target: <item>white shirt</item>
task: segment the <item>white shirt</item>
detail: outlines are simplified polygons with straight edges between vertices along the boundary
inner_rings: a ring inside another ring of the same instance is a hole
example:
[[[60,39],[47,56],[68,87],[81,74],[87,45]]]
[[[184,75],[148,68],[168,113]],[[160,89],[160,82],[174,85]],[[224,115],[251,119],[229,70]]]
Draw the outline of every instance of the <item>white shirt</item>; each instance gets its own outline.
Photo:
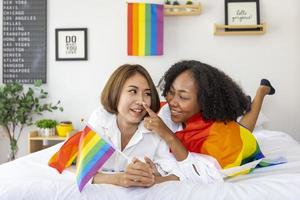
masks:
[[[189,152],[189,153],[186,159],[180,162],[178,162],[178,165],[182,173],[186,176],[186,180],[189,180],[195,182],[199,182],[199,178],[198,174],[202,175],[201,180],[202,178],[202,182],[209,183],[211,183],[215,181],[223,181],[222,175],[220,171],[221,171],[221,168],[217,160],[210,156],[202,154]],[[183,130],[182,124],[173,122],[171,118],[171,114],[170,109],[168,104],[165,104],[160,110],[158,114],[159,116],[162,120],[168,127],[173,133]],[[187,170],[191,171],[190,172],[189,174]]]
[[[144,162],[144,157],[146,156],[156,163],[156,165],[161,167],[161,169],[157,168],[162,175],[174,174],[179,177],[183,177],[177,168],[176,160],[172,154],[171,154],[167,145],[157,134],[153,133],[144,127],[143,120],[139,125],[137,130],[132,137],[122,152],[131,159],[135,157]],[[116,115],[108,112],[104,108],[99,108],[93,112],[89,119],[88,123],[96,132],[100,133],[104,130],[115,148],[121,151],[121,134],[119,129],[117,125],[117,119]],[[100,171],[113,172],[119,172],[124,171],[128,163],[126,159],[123,155],[116,151],[113,154],[103,166]]]
[[[158,134],[152,132],[145,128],[144,127],[143,120],[139,125],[137,130],[132,137],[122,152],[130,158],[137,158],[143,162],[145,155],[154,162],[158,168],[158,171],[164,176],[171,174],[176,175],[182,181],[209,183],[216,181],[223,181],[222,177],[212,161],[204,156],[196,159],[193,158],[199,156],[189,153],[187,159],[178,163],[170,151],[168,145],[160,138]],[[95,131],[100,133],[104,130],[110,141],[118,150],[121,150],[121,134],[117,124],[117,116],[108,112],[104,108],[99,108],[93,112],[88,122],[88,123]],[[100,171],[105,172],[119,172],[124,171],[128,162],[125,157],[116,151],[114,153],[103,166]]]

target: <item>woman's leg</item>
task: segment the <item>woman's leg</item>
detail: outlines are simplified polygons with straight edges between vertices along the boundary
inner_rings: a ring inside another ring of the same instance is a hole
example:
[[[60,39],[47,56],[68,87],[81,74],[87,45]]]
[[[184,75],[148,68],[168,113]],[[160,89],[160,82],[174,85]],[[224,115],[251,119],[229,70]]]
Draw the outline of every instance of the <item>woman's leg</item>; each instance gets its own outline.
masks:
[[[274,90],[274,88],[270,85],[263,85],[262,82],[259,88],[258,88],[255,96],[251,104],[251,108],[249,112],[248,112],[240,119],[239,123],[244,126],[252,132],[254,129],[260,112],[263,102],[265,96],[269,94],[272,89]],[[272,94],[274,94],[273,92]]]

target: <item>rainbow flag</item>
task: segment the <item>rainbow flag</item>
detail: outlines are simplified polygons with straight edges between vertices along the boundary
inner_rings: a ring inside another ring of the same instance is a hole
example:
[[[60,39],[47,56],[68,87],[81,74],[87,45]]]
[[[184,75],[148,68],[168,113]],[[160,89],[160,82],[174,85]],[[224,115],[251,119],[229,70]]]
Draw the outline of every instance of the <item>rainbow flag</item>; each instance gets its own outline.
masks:
[[[214,157],[219,163],[223,169],[227,169],[247,164],[252,162],[259,161],[256,167],[270,166],[276,164],[280,164],[284,162],[278,162],[268,163],[261,160],[264,158],[256,139],[251,132],[236,122],[233,121],[227,122],[206,121],[198,114],[190,118],[186,123],[186,127],[181,131],[176,132],[176,136],[190,152],[205,154]],[[240,173],[238,174],[243,174],[251,172],[254,168],[248,168]]]
[[[163,55],[163,21],[164,17],[163,12],[163,5],[159,4],[134,3],[128,3],[128,55],[133,56],[144,56],[159,55]]]
[[[265,158],[254,135],[250,131],[234,121],[229,122],[205,121],[201,114],[196,114],[189,119],[185,124],[186,125],[184,129],[175,133],[177,138],[181,141],[188,151],[208,155],[214,157],[222,167],[221,173],[222,173],[224,177],[229,177],[249,173],[256,168],[268,167],[271,166],[286,163],[287,159],[283,156],[279,156],[274,158]],[[164,101],[159,103],[161,107],[165,106],[168,103]]]
[[[110,157],[114,153],[115,149],[104,137],[102,137],[87,126],[86,126],[83,131],[77,133],[67,140],[57,153],[52,156],[48,163],[48,165],[56,169],[61,173],[65,168],[69,167],[76,158],[76,176],[78,187],[81,192],[86,184],[97,172]]]
[[[86,126],[81,136],[79,147],[79,152],[76,165],[77,171],[76,173],[78,186],[81,192],[85,185],[97,172],[107,160],[108,160],[115,150],[107,141],[87,126]]]
[[[59,151],[54,154],[50,159],[48,162],[48,164],[49,166],[54,168],[60,173],[62,173],[65,168],[69,167],[76,158],[78,154],[78,144],[79,144],[82,132],[83,131],[79,131],[68,139],[62,146]]]

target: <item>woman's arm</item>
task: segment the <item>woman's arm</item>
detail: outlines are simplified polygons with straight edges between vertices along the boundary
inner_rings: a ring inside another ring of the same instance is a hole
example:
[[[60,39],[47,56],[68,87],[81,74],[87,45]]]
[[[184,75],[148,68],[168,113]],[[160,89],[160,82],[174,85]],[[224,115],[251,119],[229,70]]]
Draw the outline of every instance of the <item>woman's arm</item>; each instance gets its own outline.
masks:
[[[159,134],[161,138],[165,141],[171,150],[177,161],[181,161],[186,159],[188,155],[188,151],[187,150],[181,142],[156,113],[149,108],[146,104],[142,104],[147,112],[148,112],[149,116],[144,118],[144,124],[146,128],[150,130]]]
[[[93,184],[100,184],[104,183],[107,184],[111,184],[121,186],[120,181],[121,173],[108,174],[100,172],[98,172],[94,177],[92,181]]]
[[[188,155],[188,151],[187,150],[181,142],[175,135],[164,123],[158,116],[156,116],[160,119],[156,120],[161,124],[156,126],[165,126],[166,129],[168,129],[169,130],[164,130],[160,131],[155,129],[157,129],[156,127],[152,129],[153,131],[158,133],[161,137],[163,139],[164,139],[167,144],[168,145],[177,161],[181,161],[186,159]]]
[[[144,158],[147,164],[152,168],[154,176],[155,176],[155,184],[156,184],[168,181],[178,181],[181,179],[175,175],[171,174],[167,176],[161,176],[161,175],[158,171],[155,165],[151,159],[147,157]]]

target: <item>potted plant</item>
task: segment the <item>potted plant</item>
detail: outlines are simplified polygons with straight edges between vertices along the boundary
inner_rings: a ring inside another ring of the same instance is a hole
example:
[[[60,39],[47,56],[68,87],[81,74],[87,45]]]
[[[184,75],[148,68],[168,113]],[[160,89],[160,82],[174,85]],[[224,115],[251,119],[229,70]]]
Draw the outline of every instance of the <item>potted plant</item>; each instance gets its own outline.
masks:
[[[165,3],[165,5],[171,5],[171,1],[170,0],[166,0]]]
[[[179,6],[180,5],[179,1],[175,0],[174,2],[173,0],[173,6]],[[178,12],[179,10],[179,8],[173,8],[173,9],[174,12]]]
[[[180,5],[179,1],[178,0],[174,0],[176,1],[173,1],[173,5]]]
[[[187,0],[186,5],[193,5],[193,1],[191,0]]]
[[[193,5],[193,1],[191,0],[187,0],[186,5],[189,6]],[[187,12],[191,12],[192,11],[191,7],[187,7],[186,10]]]
[[[55,134],[55,128],[57,124],[57,121],[56,120],[48,119],[43,119],[36,121],[35,125],[39,128],[39,135],[43,137],[45,137],[54,136]]]
[[[168,12],[172,12],[173,8],[172,10],[171,3],[171,1],[169,0],[165,0],[164,3],[165,4],[164,9]]]
[[[66,137],[72,130],[73,132],[73,126],[71,121],[62,121],[61,123],[56,126],[57,134],[60,137]]]
[[[32,89],[31,87],[25,88],[21,84],[17,83],[13,83],[2,85],[0,87],[0,126],[2,126],[10,142],[10,149],[9,160],[14,160],[18,149],[18,141],[23,130],[24,126],[29,126],[33,124],[33,117],[37,115],[42,115],[43,112],[47,111],[51,112],[58,109],[63,112],[63,107],[58,107],[60,103],[60,100],[54,105],[51,103],[46,103],[44,102],[47,97],[48,93],[41,89],[42,81],[35,81],[34,87]]]

